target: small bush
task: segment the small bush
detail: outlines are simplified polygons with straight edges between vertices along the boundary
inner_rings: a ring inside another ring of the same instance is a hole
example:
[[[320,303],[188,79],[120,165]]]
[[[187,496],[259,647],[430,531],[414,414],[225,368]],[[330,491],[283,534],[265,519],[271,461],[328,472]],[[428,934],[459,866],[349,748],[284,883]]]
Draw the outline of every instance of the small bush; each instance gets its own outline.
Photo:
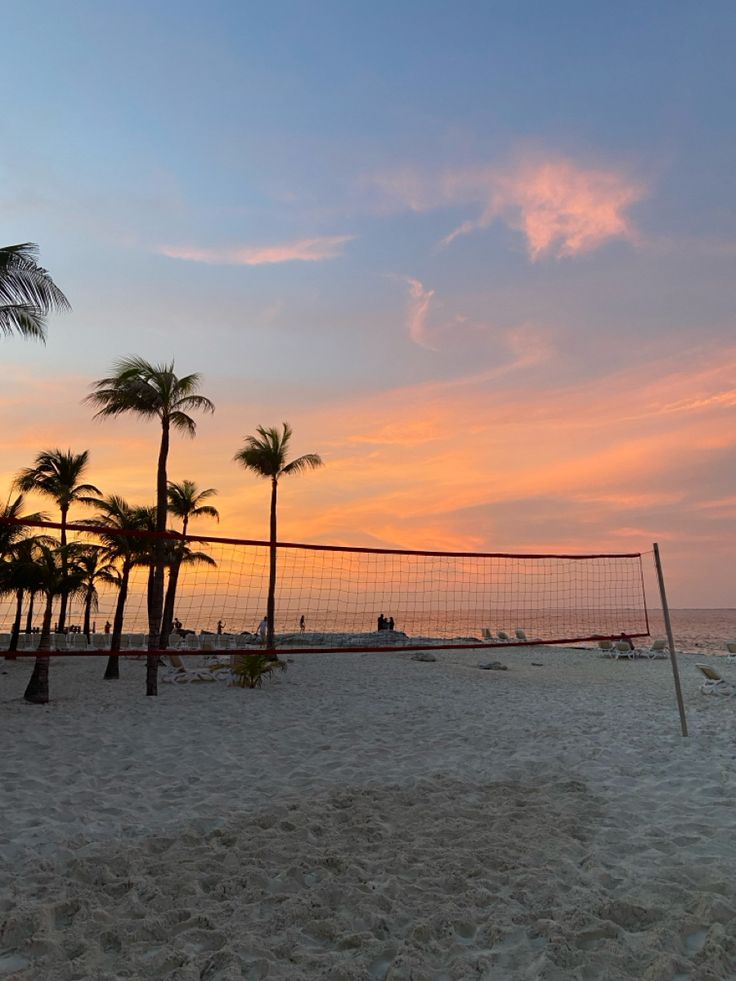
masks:
[[[243,655],[236,657],[233,670],[239,687],[252,689],[261,687],[264,679],[277,670],[284,671],[287,667],[286,663],[271,655],[263,653]]]

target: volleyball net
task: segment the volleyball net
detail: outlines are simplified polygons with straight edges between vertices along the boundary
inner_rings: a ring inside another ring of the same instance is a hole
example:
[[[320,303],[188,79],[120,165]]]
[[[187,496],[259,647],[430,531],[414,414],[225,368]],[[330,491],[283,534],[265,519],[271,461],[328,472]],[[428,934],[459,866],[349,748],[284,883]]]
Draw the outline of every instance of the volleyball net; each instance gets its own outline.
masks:
[[[641,553],[595,554],[520,554],[381,549],[280,542],[274,547],[275,567],[274,646],[295,652],[469,647],[492,644],[527,643],[561,644],[608,638],[649,636],[649,627]],[[216,650],[250,650],[264,643],[272,550],[267,541],[127,531],[76,523],[66,527],[69,543],[63,557],[55,541],[61,526],[52,522],[15,522],[15,539],[27,542],[22,549],[7,547],[0,559],[0,650],[15,629],[26,641],[40,633],[48,594],[41,574],[33,576],[34,537],[45,536],[47,568],[50,550],[66,578],[56,581],[51,630],[55,631],[61,589],[67,588],[66,643],[51,645],[71,653],[108,649],[116,620],[123,633],[120,651],[146,648],[149,626],[149,578],[156,555],[164,558],[167,603],[157,649],[180,649],[187,653]],[[125,573],[127,597],[120,612],[120,586]]]

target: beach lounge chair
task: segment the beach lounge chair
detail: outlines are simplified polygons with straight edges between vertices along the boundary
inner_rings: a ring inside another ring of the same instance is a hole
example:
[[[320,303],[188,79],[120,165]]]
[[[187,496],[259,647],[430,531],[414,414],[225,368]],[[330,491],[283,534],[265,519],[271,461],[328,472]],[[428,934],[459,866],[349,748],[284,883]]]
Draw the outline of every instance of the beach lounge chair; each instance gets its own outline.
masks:
[[[643,649],[639,652],[642,657],[646,657],[650,659],[666,658],[668,657],[667,648],[667,640],[660,638],[654,640],[649,649]]]
[[[485,627],[481,629],[482,637],[483,641],[493,641],[494,637],[489,628]]]
[[[726,642],[726,646],[728,653],[726,656],[726,661],[731,662],[736,661],[736,640],[731,642]]]
[[[217,663],[212,663],[204,666],[190,667],[185,665],[178,654],[171,653],[162,657],[164,668],[161,674],[161,681],[176,684],[187,684],[205,682],[214,682],[220,680],[229,680],[231,673],[228,666]]]
[[[598,647],[604,657],[614,657],[614,645],[612,640],[608,639],[605,639],[598,641]]]
[[[502,630],[497,630],[497,640],[506,643],[510,642],[511,638],[507,632]]]
[[[700,691],[705,694],[733,695],[736,690],[733,684],[726,681],[715,669],[708,665],[702,664],[697,664],[696,667],[701,671],[706,680],[700,685]]]
[[[518,641],[528,642],[527,635],[523,629],[517,627],[515,630],[515,635]]]
[[[623,658],[632,659],[636,657],[636,652],[633,646],[628,641],[622,640],[615,643],[613,655],[616,659]]]

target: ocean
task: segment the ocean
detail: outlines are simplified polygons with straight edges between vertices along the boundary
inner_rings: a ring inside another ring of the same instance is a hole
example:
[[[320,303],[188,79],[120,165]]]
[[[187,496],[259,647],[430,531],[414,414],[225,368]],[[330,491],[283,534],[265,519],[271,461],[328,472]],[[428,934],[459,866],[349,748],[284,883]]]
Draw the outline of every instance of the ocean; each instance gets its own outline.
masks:
[[[675,645],[678,652],[705,654],[709,655],[726,653],[725,643],[736,641],[736,608],[724,609],[674,609],[670,611]],[[665,637],[664,621],[660,610],[649,610],[650,628],[652,637]]]

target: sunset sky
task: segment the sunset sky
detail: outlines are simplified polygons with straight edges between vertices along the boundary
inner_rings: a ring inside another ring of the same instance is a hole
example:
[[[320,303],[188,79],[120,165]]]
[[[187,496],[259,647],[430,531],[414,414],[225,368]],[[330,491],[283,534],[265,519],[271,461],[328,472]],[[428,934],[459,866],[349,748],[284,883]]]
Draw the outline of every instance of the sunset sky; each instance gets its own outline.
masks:
[[[218,488],[222,535],[267,536],[267,488],[231,462],[247,433],[288,420],[295,430],[294,453],[320,452],[326,467],[282,483],[281,537],[323,543],[500,551],[646,551],[659,540],[674,606],[733,606],[736,575],[736,138],[734,134],[736,10],[732,3],[426,2],[90,2],[30,0],[3,7],[2,109],[0,113],[0,241],[40,243],[42,261],[72,302],[73,313],[50,317],[47,346],[15,338],[2,340],[1,479],[6,494],[13,474],[45,448],[90,449],[90,480],[137,503],[152,502],[158,430],[136,419],[95,422],[81,400],[121,355],[175,361],[179,374],[200,371],[217,413],[201,419],[196,441],[174,440],[169,477]]]

